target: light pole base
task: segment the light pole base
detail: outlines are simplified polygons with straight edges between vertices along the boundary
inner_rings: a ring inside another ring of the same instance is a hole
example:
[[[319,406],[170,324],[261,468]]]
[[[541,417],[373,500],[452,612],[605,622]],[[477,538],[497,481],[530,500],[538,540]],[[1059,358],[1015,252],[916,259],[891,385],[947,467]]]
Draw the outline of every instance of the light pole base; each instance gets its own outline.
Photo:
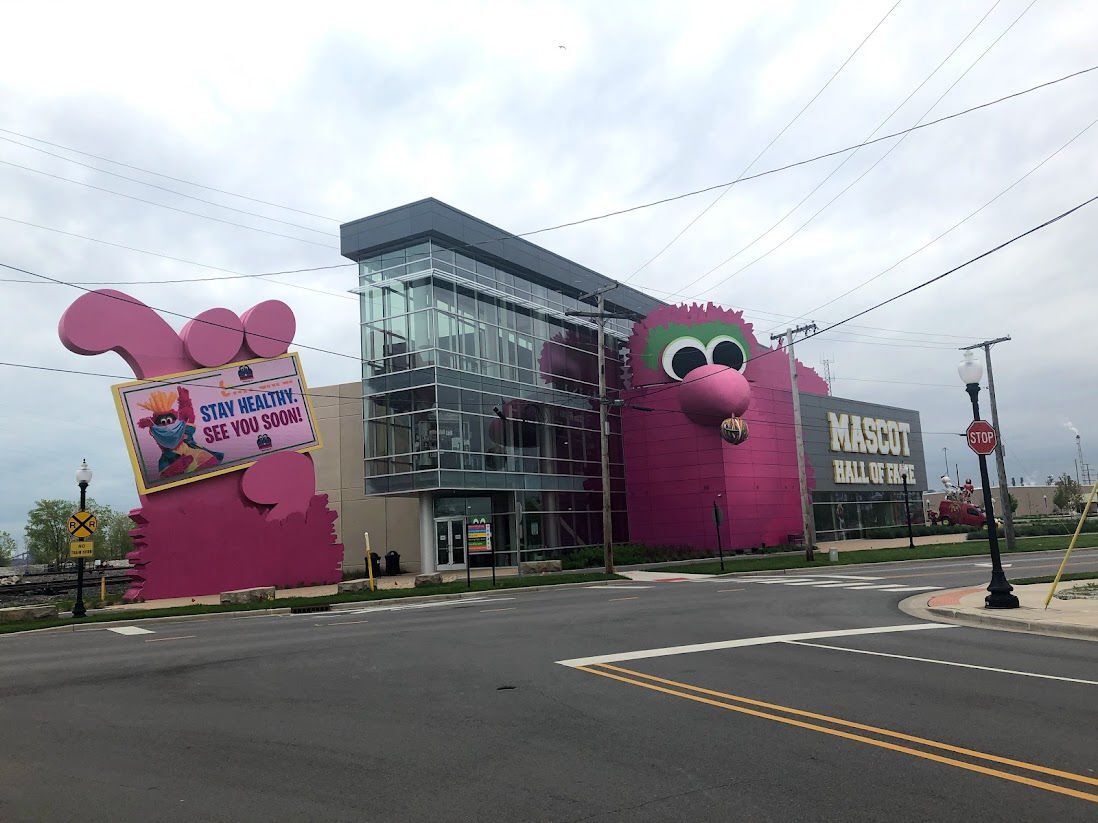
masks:
[[[992,578],[988,588],[989,593],[985,599],[985,607],[991,609],[1008,609],[1019,608],[1020,604],[1018,597],[1012,594],[1013,586],[1007,581],[1004,571],[993,571]]]

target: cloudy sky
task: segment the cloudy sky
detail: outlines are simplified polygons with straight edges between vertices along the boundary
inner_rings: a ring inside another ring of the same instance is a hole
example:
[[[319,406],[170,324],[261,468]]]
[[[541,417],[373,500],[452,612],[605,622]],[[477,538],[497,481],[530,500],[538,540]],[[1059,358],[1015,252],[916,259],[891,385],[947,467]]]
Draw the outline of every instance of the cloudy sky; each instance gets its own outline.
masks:
[[[8,10],[0,46],[0,261],[66,281],[130,281],[204,277],[338,264],[337,224],[431,195],[511,231],[528,231],[666,197],[792,162],[966,108],[1093,65],[1098,10],[1085,0],[676,3],[310,3],[291,16],[268,4],[35,3]],[[661,297],[671,290],[745,309],[759,332],[803,316],[824,325],[898,293],[1098,194],[1098,85],[1098,71],[872,147],[733,186],[700,218],[719,191],[531,238],[550,249]],[[1008,474],[1033,481],[1074,468],[1074,425],[1098,465],[1094,346],[1098,203],[996,255],[797,349],[810,366],[831,360],[835,394],[920,409],[930,475],[942,472],[944,446],[964,477],[977,469],[959,437],[970,411],[956,374],[959,344],[1010,334],[994,351]],[[71,495],[80,458],[93,464],[95,497],[123,509],[138,502],[109,390],[112,379],[2,367],[0,527],[20,536],[25,513],[37,498]],[[189,315],[221,304],[239,312],[269,296],[291,302],[298,316],[298,342],[358,355],[354,270],[275,277],[314,291],[257,280],[117,286],[148,303]],[[2,282],[2,361],[126,375],[120,357],[71,355],[57,340],[56,321],[78,292],[66,286]],[[302,361],[313,386],[354,380],[358,366],[348,359],[305,351]],[[278,205],[266,205],[77,154],[72,149]],[[223,205],[212,205],[95,170],[105,170]],[[164,208],[155,203],[253,227],[245,228]],[[27,277],[1,269],[5,281]]]

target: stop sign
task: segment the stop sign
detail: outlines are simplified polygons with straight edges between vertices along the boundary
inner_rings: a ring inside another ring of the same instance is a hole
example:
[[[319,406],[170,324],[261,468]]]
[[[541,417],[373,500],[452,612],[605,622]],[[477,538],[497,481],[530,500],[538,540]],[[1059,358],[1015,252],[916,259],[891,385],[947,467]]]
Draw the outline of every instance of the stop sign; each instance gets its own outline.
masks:
[[[989,455],[995,450],[997,443],[996,433],[992,425],[984,420],[975,420],[968,427],[966,431],[966,439],[971,450],[980,455]]]

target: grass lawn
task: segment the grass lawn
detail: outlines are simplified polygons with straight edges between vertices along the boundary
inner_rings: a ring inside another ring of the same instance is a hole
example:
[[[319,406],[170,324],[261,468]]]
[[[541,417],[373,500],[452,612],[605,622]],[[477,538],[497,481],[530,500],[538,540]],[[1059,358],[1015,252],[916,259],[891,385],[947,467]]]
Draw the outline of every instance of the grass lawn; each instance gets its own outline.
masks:
[[[1090,572],[1076,572],[1066,573],[1060,577],[1060,582],[1076,581],[1083,580],[1098,580],[1098,571],[1092,571]],[[1020,585],[1050,583],[1055,579],[1055,575],[1049,575],[1037,577],[1016,579],[1009,581],[1013,584]]]
[[[118,621],[130,622],[143,619],[184,615],[207,614],[344,603],[355,603],[415,596],[450,594],[471,591],[493,591],[526,587],[625,579],[618,576],[601,573],[568,573],[539,576],[499,577],[494,588],[490,579],[474,579],[470,587],[463,581],[456,581],[440,585],[357,592],[310,598],[281,598],[273,601],[228,605],[199,605],[147,610],[125,610],[90,614],[82,619],[62,618],[6,623],[0,623],[0,634],[61,626],[69,626]]]
[[[895,548],[840,552],[837,563],[829,562],[827,552],[816,551],[816,561],[808,563],[802,554],[767,557],[739,556],[726,557],[725,573],[803,568],[824,568],[850,564],[888,562],[932,558],[943,558],[989,554],[988,541],[970,540],[956,543],[921,545],[914,548]],[[1071,535],[1018,539],[1016,552],[1066,549]],[[721,574],[720,563],[716,561],[699,564],[661,566],[650,571],[707,574]],[[1089,548],[1098,546],[1098,534],[1085,534],[1080,536],[1076,548]],[[1006,545],[1000,540],[1001,549]]]

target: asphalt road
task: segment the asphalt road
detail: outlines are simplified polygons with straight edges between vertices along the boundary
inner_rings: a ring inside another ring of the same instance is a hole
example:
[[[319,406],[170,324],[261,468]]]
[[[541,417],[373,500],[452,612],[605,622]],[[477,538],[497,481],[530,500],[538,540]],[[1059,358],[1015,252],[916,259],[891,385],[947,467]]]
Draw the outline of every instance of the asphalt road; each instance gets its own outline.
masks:
[[[849,586],[949,587],[981,583],[990,571],[961,559],[843,569],[806,572],[807,586],[732,577],[704,582],[632,584],[493,594],[478,600],[288,616],[244,616],[185,622],[136,622],[146,633],[125,635],[93,626],[74,632],[0,636],[0,820],[422,820],[427,821],[1094,820],[1098,804],[1098,643],[921,623],[895,608],[911,592]],[[1055,554],[1011,555],[1011,577],[1050,573]],[[1081,553],[1073,569],[1098,568],[1097,550]]]

